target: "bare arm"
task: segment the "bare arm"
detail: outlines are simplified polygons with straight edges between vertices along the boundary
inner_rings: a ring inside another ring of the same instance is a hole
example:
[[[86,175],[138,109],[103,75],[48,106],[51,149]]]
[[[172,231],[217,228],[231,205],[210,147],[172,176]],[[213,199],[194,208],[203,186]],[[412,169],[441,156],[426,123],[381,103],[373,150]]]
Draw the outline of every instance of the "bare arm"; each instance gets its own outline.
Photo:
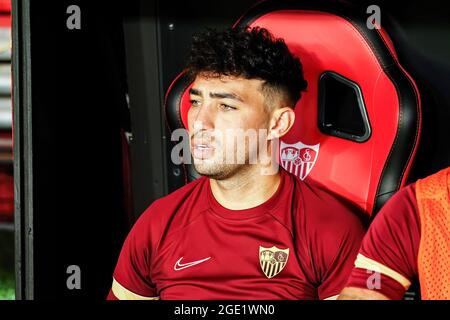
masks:
[[[380,293],[373,290],[359,288],[353,287],[347,287],[343,289],[338,298],[338,300],[389,300],[387,297]]]

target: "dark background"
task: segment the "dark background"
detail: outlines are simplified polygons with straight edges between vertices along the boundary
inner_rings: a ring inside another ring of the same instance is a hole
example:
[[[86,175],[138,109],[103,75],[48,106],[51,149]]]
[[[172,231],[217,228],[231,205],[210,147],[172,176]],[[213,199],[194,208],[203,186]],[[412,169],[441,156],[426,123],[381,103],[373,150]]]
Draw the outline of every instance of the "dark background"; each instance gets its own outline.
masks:
[[[183,67],[192,36],[206,27],[222,28],[233,24],[256,0],[225,1],[188,0],[184,1],[130,1],[117,3],[108,1],[43,1],[15,0],[15,30],[15,87],[16,227],[16,274],[18,298],[52,299],[73,298],[104,299],[110,287],[113,269],[122,243],[134,219],[154,200],[176,189],[184,183],[182,169],[170,163],[170,134],[165,126],[163,110],[164,94],[171,82]],[[412,174],[411,181],[432,173],[450,164],[450,89],[450,19],[447,1],[414,1],[371,1],[366,4],[377,4],[381,7],[382,21],[394,41],[402,64],[418,84],[423,104],[423,138]],[[68,290],[66,286],[66,267],[77,264],[81,269],[81,290]],[[81,30],[66,29],[67,7],[73,3],[81,7]],[[131,162],[132,207],[124,195],[128,189],[123,176],[123,167],[128,158]],[[124,131],[131,133],[129,158],[122,142]]]

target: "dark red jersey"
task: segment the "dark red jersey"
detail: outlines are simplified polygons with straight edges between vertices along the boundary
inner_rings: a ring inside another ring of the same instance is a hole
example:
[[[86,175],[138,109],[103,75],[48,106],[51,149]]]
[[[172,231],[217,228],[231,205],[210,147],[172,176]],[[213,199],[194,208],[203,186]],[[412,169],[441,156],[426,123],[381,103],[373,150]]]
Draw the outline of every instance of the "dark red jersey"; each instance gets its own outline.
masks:
[[[230,210],[220,205],[213,196],[208,178],[203,177],[156,201],[145,211],[135,224],[124,244],[114,274],[113,287],[108,298],[131,299],[153,298],[170,299],[325,299],[338,295],[345,285],[351,270],[365,230],[358,217],[340,200],[312,181],[302,181],[282,169],[280,183],[277,191],[268,201],[254,208],[243,210]]]
[[[391,299],[401,299],[413,280],[418,278],[418,267],[417,259],[420,241],[420,218],[415,193],[415,184],[411,184],[395,194],[380,211],[371,225],[364,239],[353,270],[347,286],[376,290]]]

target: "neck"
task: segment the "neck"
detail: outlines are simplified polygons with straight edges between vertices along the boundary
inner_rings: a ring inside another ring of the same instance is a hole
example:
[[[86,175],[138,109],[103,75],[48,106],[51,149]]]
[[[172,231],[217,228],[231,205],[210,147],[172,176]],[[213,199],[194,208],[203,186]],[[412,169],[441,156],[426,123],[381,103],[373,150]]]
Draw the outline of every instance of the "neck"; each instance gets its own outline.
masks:
[[[224,180],[218,180],[210,179],[211,190],[216,200],[225,208],[233,210],[241,210],[256,207],[266,201],[277,191],[281,177],[281,172],[271,175],[262,175],[259,166],[251,166],[254,167],[239,173],[239,174]]]

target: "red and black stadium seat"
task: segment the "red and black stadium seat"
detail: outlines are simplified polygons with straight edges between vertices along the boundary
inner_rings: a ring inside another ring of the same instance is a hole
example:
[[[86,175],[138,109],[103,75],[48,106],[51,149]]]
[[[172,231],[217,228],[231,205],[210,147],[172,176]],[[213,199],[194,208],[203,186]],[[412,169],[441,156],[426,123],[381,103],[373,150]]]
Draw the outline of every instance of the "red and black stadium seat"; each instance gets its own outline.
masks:
[[[384,28],[369,29],[367,25],[368,14],[350,7],[321,1],[266,1],[255,6],[236,23],[234,27],[251,26],[265,27],[277,37],[283,38],[292,52],[300,57],[309,87],[295,107],[296,119],[293,129],[282,140],[280,146],[280,161],[282,166],[303,179],[308,176],[326,186],[333,192],[349,200],[369,215],[374,213],[401,187],[407,183],[408,175],[417,149],[421,128],[421,109],[419,92],[413,80],[399,63],[394,46]],[[171,130],[187,126],[187,112],[190,107],[188,89],[191,85],[182,72],[174,81],[167,92],[165,105],[168,124]],[[196,179],[193,165],[187,166],[188,180]]]

